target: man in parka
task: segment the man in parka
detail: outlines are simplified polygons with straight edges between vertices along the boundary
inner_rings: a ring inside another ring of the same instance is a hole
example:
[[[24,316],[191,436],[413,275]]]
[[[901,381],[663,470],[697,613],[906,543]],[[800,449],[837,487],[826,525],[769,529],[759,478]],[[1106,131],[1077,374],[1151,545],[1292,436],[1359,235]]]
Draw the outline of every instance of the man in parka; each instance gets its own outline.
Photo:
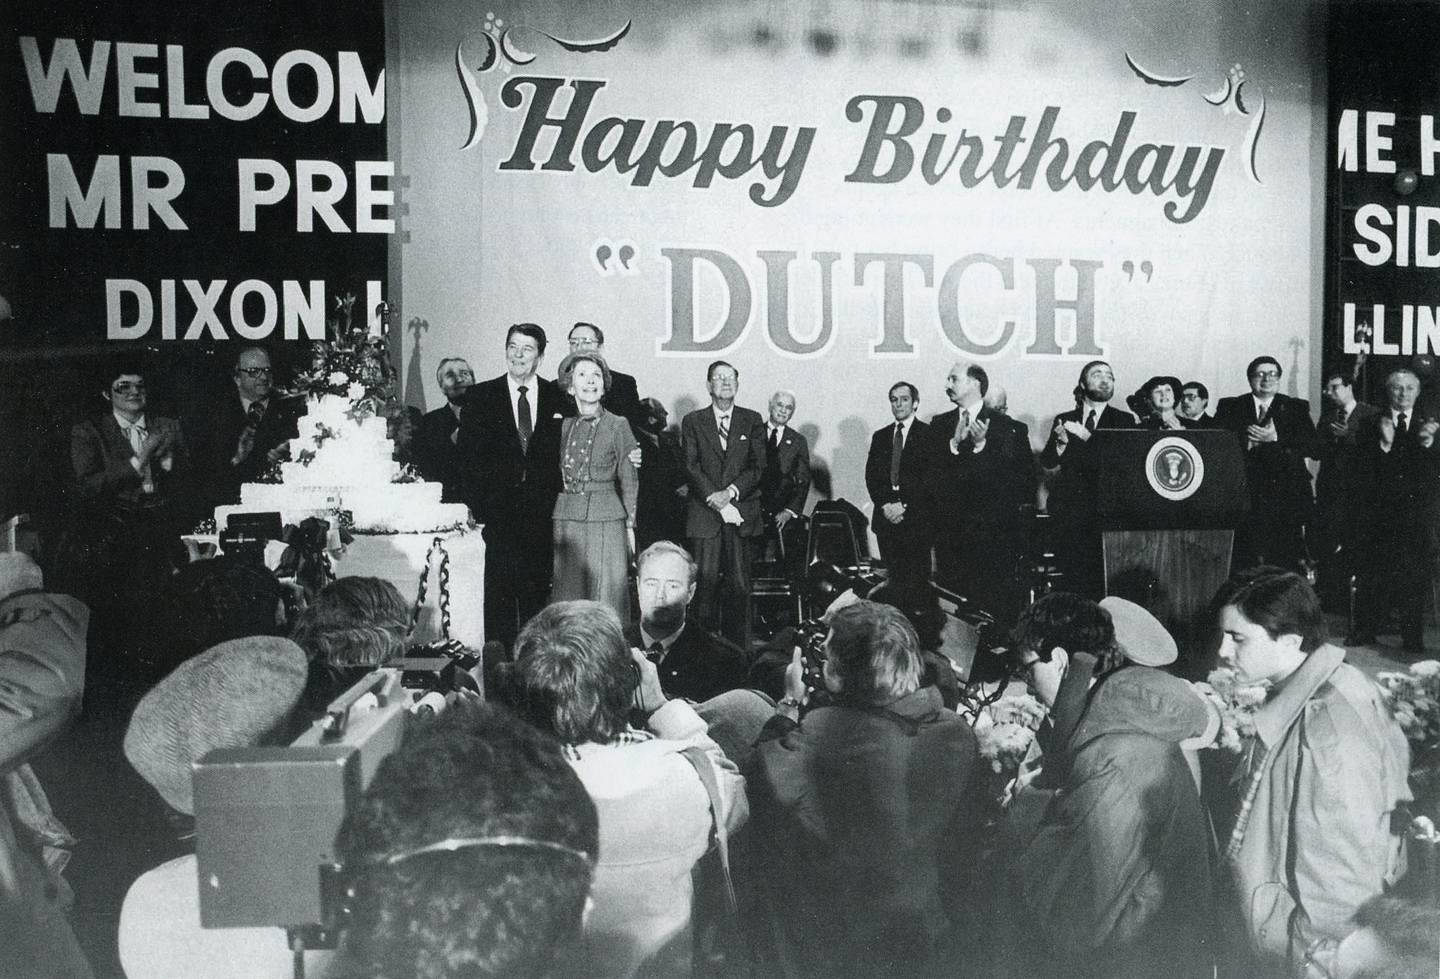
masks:
[[[1196,782],[1181,747],[1216,729],[1211,710],[1188,684],[1156,668],[1176,660],[1177,646],[1158,621],[1141,607],[1114,597],[1101,604],[1114,620],[1116,642],[1123,648],[1124,664],[1102,675],[1089,689],[1084,710],[1069,736],[1045,755],[1046,776],[1058,786],[1032,838],[1017,855],[1015,881],[1030,929],[1016,975],[1053,975],[1121,979],[1164,976],[1168,979],[1203,979],[1212,975],[1210,912],[1212,853]]]

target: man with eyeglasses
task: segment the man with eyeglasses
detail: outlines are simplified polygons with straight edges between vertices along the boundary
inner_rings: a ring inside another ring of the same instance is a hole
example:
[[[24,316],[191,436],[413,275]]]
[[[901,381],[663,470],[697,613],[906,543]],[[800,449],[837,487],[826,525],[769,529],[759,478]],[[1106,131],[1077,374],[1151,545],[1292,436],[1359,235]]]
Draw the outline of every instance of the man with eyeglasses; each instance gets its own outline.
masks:
[[[506,373],[470,387],[462,401],[456,448],[459,457],[461,496],[483,528],[486,551],[484,595],[485,638],[512,645],[522,625],[548,602],[553,569],[552,511],[561,486],[560,437],[565,398],[555,383],[538,375],[548,342],[544,329],[533,323],[513,324],[506,333]]]
[[[442,483],[444,502],[462,502],[461,468],[456,447],[459,435],[460,419],[466,394],[475,382],[473,370],[466,360],[456,357],[442,358],[436,369],[436,380],[446,400],[445,405],[427,413],[422,417],[413,441],[412,455],[417,468],[426,480]]]
[[[289,441],[298,435],[298,419],[303,407],[299,399],[286,399],[273,395],[274,371],[269,354],[262,346],[244,346],[238,353],[232,375],[235,391],[205,417],[204,430],[196,433],[197,455],[203,466],[202,477],[208,481],[207,507],[239,502],[240,484],[259,481],[271,466],[289,457]]]
[[[71,438],[71,459],[78,501],[73,536],[76,549],[65,548],[80,582],[94,583],[94,589],[81,585],[84,598],[102,614],[111,603],[121,610],[128,604],[119,591],[143,593],[169,575],[167,546],[178,541],[189,458],[179,421],[147,412],[148,394],[143,368],[137,364],[124,364],[107,371],[100,389],[107,410],[73,427]]]
[[[1319,458],[1320,448],[1308,401],[1278,393],[1283,370],[1276,359],[1265,354],[1252,360],[1246,369],[1251,389],[1249,394],[1220,399],[1215,414],[1215,426],[1235,432],[1245,452],[1247,477],[1251,500],[1251,512],[1236,534],[1231,567],[1237,570],[1261,564],[1277,565],[1288,570],[1303,570],[1306,553],[1304,529],[1311,521],[1314,499],[1306,458]]]
[[[645,413],[641,406],[635,377],[616,370],[610,363],[604,349],[605,339],[603,331],[592,323],[581,321],[575,323],[567,336],[570,353],[587,352],[595,353],[607,358],[607,364],[610,368],[611,385],[601,399],[602,406],[608,411],[626,419],[634,429],[643,420]],[[567,414],[573,414],[577,411],[573,397],[565,395]]]

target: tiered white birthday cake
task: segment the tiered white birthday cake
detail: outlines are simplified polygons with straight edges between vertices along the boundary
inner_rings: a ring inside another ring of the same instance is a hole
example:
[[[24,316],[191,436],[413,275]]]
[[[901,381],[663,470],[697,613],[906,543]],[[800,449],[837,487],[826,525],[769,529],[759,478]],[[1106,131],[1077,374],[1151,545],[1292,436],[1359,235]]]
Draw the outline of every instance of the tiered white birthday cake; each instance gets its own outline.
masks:
[[[290,461],[281,464],[281,483],[243,483],[240,504],[216,508],[216,528],[224,528],[229,514],[278,511],[284,524],[298,524],[310,515],[327,518],[339,511],[350,511],[355,531],[377,533],[425,533],[465,527],[469,522],[469,509],[462,503],[442,503],[442,484],[422,481],[396,482],[402,477],[401,466],[393,460],[394,442],[388,437],[386,419],[380,416],[351,417],[352,401],[346,396],[327,393],[308,399],[306,414],[299,421],[297,437],[290,442]]]

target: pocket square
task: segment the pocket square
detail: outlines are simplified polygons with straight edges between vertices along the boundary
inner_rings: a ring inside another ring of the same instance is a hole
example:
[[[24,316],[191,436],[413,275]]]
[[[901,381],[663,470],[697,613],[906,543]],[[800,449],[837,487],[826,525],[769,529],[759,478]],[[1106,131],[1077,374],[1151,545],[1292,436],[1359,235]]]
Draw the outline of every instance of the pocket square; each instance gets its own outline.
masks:
[[[563,419],[563,415],[560,413],[552,413],[552,419]]]
[[[748,436],[742,434],[741,436],[740,434],[740,441],[746,441],[748,440]]]

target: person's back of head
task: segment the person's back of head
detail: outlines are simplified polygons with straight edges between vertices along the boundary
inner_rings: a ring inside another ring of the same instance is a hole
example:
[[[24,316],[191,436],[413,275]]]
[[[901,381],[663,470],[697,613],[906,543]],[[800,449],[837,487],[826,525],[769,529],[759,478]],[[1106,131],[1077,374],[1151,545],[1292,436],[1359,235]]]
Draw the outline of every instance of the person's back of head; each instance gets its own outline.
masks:
[[[830,632],[827,643],[827,673],[832,672],[840,680],[839,698],[857,704],[883,705],[914,692],[920,687],[921,669],[918,638],[912,625],[899,609],[868,600],[860,600],[833,612],[829,620]]]
[[[581,934],[599,842],[595,806],[555,740],[493,705],[459,705],[430,722],[414,725],[400,746],[381,765],[363,800],[346,818],[337,837],[337,851],[347,871],[351,912],[334,975],[377,979],[439,979],[443,977],[546,977],[566,974]]]
[[[527,720],[571,745],[587,742],[607,743],[615,739],[628,725],[629,712],[638,679],[617,614],[608,606],[591,600],[555,602],[543,609],[524,626],[516,640],[514,660],[502,685],[502,696]]]
[[[324,589],[311,604],[297,615],[291,631],[291,638],[306,651],[307,656],[335,667],[376,667],[403,655],[410,630],[410,609],[393,584],[378,577],[353,576],[339,578]]]

